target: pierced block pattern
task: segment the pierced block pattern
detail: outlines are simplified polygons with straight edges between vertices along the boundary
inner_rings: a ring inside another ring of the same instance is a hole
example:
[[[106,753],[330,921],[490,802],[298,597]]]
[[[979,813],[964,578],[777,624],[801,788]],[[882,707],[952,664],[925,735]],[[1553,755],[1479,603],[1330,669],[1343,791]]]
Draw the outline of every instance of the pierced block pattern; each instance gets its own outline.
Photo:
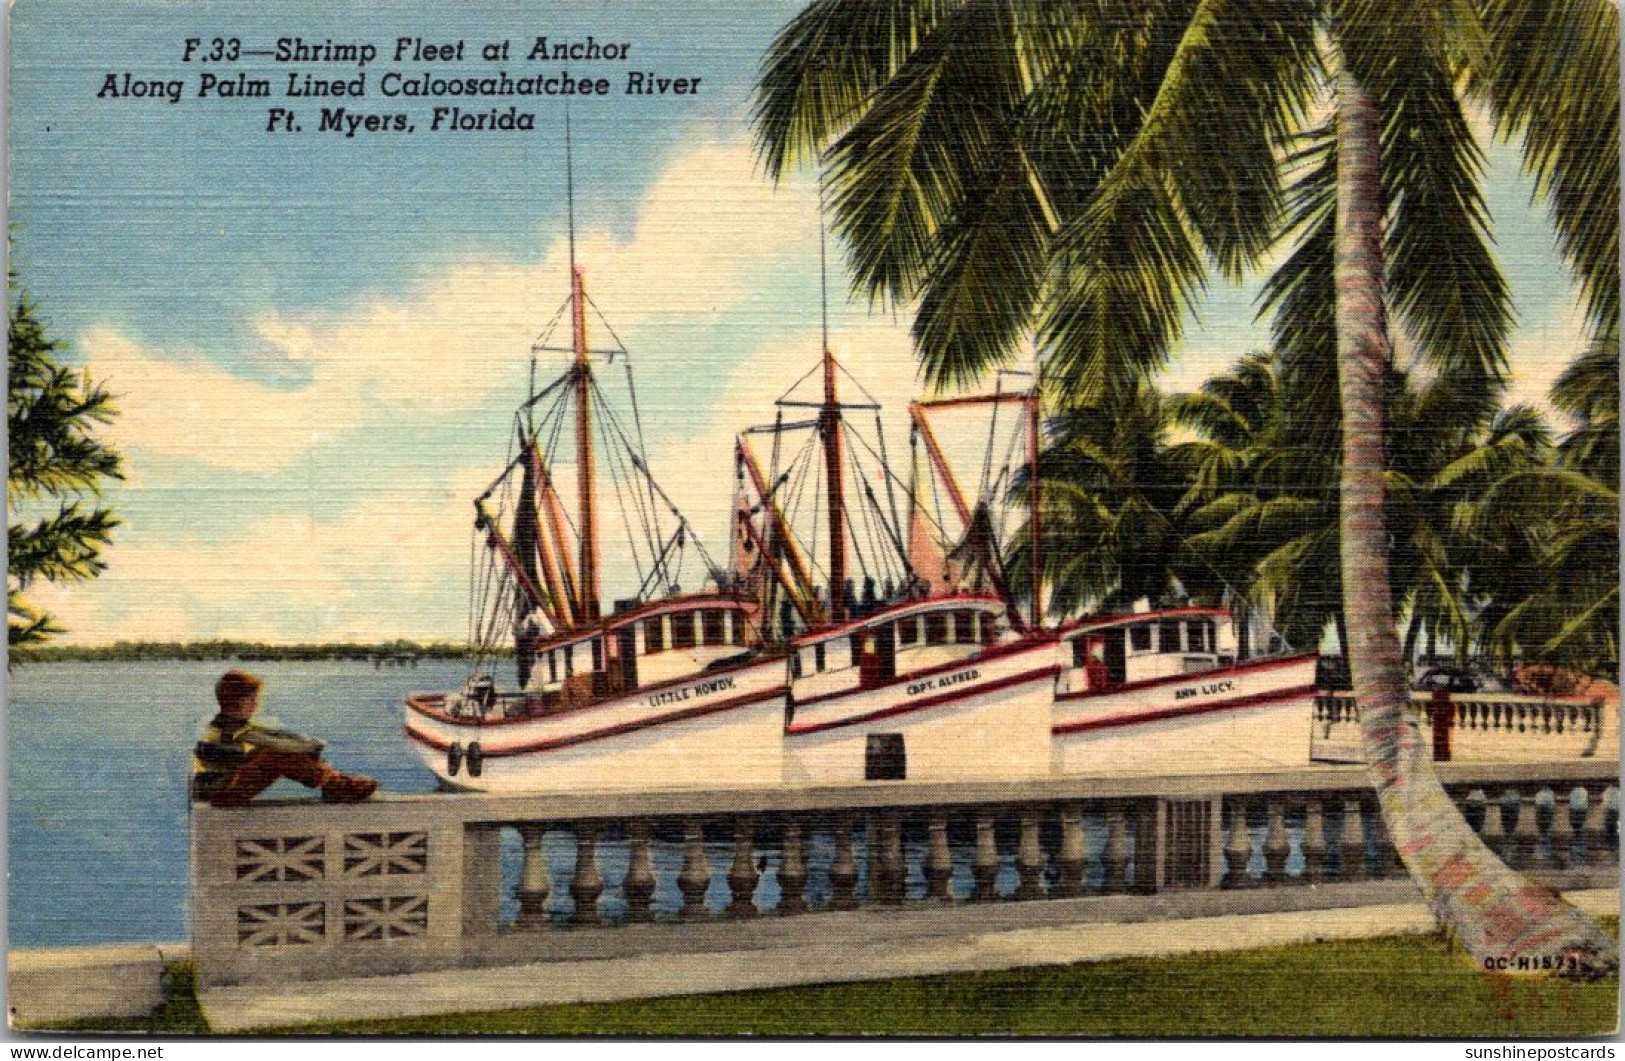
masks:
[[[426,872],[428,848],[427,833],[423,832],[351,833],[344,838],[344,876],[349,877],[365,877],[422,874]]]
[[[291,946],[320,944],[325,936],[325,904],[321,902],[303,902],[255,905],[238,907],[238,946]]]
[[[323,879],[325,871],[325,838],[304,836],[239,839],[236,843],[236,876],[238,881],[246,883],[277,881],[306,881]]]
[[[427,896],[402,896],[353,900],[346,901],[344,909],[344,940],[349,941],[368,941],[391,940],[419,936],[426,933],[428,924]]]

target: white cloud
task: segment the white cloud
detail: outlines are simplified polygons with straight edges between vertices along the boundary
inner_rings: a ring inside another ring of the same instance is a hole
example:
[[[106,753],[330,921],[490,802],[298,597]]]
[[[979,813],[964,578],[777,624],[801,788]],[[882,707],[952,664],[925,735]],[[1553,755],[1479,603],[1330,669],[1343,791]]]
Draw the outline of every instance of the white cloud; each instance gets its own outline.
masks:
[[[282,468],[373,414],[465,412],[519,379],[539,329],[568,295],[568,244],[561,235],[539,259],[518,263],[468,260],[423,277],[401,294],[373,294],[340,311],[275,310],[255,320],[252,360],[300,366],[309,380],[294,388],[256,382],[219,367],[227,352],[147,348],[110,326],[93,327],[79,338],[93,371],[119,393],[122,411],[109,436],[136,455],[150,452],[240,471]],[[805,187],[776,193],[757,173],[747,143],[700,142],[675,159],[648,190],[629,238],[588,231],[577,239],[577,261],[590,264],[588,291],[598,304],[615,306],[617,325],[626,329],[716,318],[751,300],[756,282],[778,265],[811,260],[805,249],[817,239],[816,208]],[[568,344],[567,319],[554,339]]]

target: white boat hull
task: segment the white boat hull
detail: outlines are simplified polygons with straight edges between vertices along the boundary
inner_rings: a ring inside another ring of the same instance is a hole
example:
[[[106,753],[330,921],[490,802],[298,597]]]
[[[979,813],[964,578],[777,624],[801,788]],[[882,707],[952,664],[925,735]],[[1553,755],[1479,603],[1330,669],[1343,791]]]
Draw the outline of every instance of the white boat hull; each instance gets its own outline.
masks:
[[[492,792],[541,792],[672,788],[711,785],[739,786],[776,784],[783,781],[784,661],[772,660],[669,683],[542,717],[513,719],[452,718],[433,707],[433,698],[412,698],[406,709],[406,734],[419,759],[447,786]],[[469,748],[478,746],[479,774],[470,774]]]
[[[1315,693],[1315,655],[1254,660],[1209,672],[1158,680],[1103,691],[1061,695],[1055,698],[1052,730],[1056,747],[1056,766],[1059,773],[1085,775],[1186,774],[1304,764],[1308,761]]]
[[[872,688],[828,696],[794,706],[785,736],[785,780],[794,783],[860,783],[867,779],[869,736],[884,734],[901,736],[906,780],[931,781],[1049,776],[1054,769],[1049,727],[1054,678],[1057,670],[1055,641],[1043,641],[1012,646]]]

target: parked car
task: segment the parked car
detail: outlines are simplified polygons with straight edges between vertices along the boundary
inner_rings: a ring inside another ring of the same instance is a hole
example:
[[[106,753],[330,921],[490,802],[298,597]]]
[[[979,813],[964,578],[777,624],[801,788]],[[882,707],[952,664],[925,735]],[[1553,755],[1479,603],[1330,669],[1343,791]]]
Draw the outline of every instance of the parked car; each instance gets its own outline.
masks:
[[[1417,688],[1426,691],[1447,691],[1453,693],[1477,693],[1482,687],[1482,680],[1470,671],[1455,667],[1435,667],[1427,670],[1416,683]]]

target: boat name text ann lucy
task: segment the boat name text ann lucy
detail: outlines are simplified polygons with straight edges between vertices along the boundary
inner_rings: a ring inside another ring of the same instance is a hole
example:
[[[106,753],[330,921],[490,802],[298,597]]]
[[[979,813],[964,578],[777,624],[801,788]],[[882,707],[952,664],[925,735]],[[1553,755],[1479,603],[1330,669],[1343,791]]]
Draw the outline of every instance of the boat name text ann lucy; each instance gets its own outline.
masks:
[[[733,677],[721,677],[692,686],[664,691],[650,696],[647,701],[649,707],[656,707],[688,700],[692,698],[702,697],[733,688],[735,684]]]
[[[1208,696],[1232,691],[1235,687],[1235,681],[1227,680],[1194,687],[1177,689],[1174,693],[1174,700],[1183,700],[1199,696]]]
[[[907,688],[908,695],[916,696],[926,692],[951,686],[980,678],[979,670],[973,669],[910,684]]]

